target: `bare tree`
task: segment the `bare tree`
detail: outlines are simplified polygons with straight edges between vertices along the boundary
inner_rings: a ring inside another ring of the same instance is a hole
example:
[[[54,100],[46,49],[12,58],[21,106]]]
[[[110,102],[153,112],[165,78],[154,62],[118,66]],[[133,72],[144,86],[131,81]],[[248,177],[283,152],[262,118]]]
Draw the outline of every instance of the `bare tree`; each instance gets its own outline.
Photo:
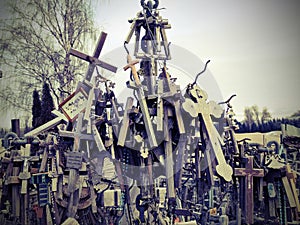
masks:
[[[271,120],[272,118],[271,114],[265,106],[262,111],[261,120],[262,124],[263,124]]]
[[[68,53],[71,48],[89,52],[89,47],[96,41],[97,31],[93,22],[94,21],[91,1],[85,0],[21,0],[10,2],[7,7],[10,11],[10,17],[2,18],[0,26],[0,62],[2,74],[0,91],[1,107],[3,109],[8,106],[20,110],[29,111],[32,103],[32,92],[34,89],[41,90],[44,82],[48,83],[50,87],[52,96],[55,96],[57,103],[66,97],[66,93],[72,92],[78,77],[82,75],[86,68],[86,64],[76,59],[72,58],[72,63]]]
[[[244,120],[248,127],[251,128],[251,127],[254,122],[254,114],[251,107],[246,107],[244,110],[244,112],[245,120]]]
[[[260,117],[259,107],[257,105],[253,105],[251,108],[251,109],[253,113],[256,124],[259,125],[261,124]]]

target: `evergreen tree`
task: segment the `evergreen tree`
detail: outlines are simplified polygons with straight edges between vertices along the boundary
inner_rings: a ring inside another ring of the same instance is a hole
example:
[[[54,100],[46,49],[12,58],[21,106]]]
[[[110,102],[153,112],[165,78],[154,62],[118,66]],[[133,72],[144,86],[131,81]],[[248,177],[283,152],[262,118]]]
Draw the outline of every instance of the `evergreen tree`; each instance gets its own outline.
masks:
[[[41,113],[41,102],[39,94],[37,90],[35,89],[33,92],[33,97],[32,114],[32,127],[35,128],[41,125],[41,117],[40,119]]]
[[[41,123],[44,124],[49,121],[53,119],[54,117],[51,113],[52,110],[54,110],[54,104],[53,99],[50,93],[50,89],[48,83],[44,82],[42,93],[42,97],[41,108],[42,106],[41,113]]]

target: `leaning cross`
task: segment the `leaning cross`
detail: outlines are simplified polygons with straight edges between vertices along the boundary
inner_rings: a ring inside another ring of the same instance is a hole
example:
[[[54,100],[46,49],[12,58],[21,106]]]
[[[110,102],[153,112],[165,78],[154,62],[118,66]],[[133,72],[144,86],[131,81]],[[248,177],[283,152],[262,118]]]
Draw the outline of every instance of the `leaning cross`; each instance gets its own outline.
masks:
[[[149,112],[147,104],[146,99],[143,88],[143,86],[138,76],[135,66],[139,61],[137,60],[132,60],[131,56],[129,55],[127,55],[127,62],[128,64],[123,68],[125,71],[130,68],[137,87],[138,87],[138,90],[137,91],[139,103],[143,114],[143,117],[148,137],[148,138],[150,145],[151,148],[154,148],[158,146],[157,143],[153,127],[151,121]]]
[[[253,214],[254,208],[253,186],[253,177],[264,177],[264,171],[263,169],[259,169],[253,168],[253,156],[248,156],[250,157],[246,157],[247,161],[246,164],[246,168],[235,168],[234,171],[234,175],[236,176],[240,176],[245,177],[245,185],[244,183],[245,191],[245,197],[246,195],[245,201],[245,205],[244,209],[245,211],[246,223],[249,224],[253,224],[254,222]]]
[[[208,102],[207,104],[207,93],[203,90],[197,85],[193,85],[193,86],[189,91],[192,98],[196,100],[197,103],[195,107],[197,111],[200,121],[203,125],[202,127],[203,131],[207,138],[206,141],[208,145],[213,151],[216,158],[218,164],[216,167],[216,172],[228,182],[232,180],[233,169],[227,162],[223,153],[222,147],[223,143],[221,138],[213,123],[211,116],[212,113],[210,107]]]
[[[84,53],[78,51],[74,49],[70,49],[69,54],[79,58],[86,61],[90,63],[88,69],[87,74],[86,72],[85,79],[89,81],[90,81],[95,68],[97,65],[103,68],[115,73],[117,71],[117,67],[111,65],[98,59],[100,55],[102,49],[107,35],[105,32],[101,32],[101,34],[98,40],[98,42],[96,48],[95,48],[93,56],[90,56]]]

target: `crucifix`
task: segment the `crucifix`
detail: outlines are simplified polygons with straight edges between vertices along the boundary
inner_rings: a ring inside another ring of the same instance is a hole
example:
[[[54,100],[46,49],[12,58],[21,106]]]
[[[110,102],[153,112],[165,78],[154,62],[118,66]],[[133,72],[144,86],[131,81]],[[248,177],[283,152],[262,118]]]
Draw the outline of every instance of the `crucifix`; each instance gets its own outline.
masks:
[[[234,171],[234,176],[245,177],[244,181],[245,195],[245,201],[244,210],[246,222],[248,224],[253,224],[254,220],[253,215],[254,207],[253,186],[253,178],[256,177],[264,177],[264,170],[262,169],[253,168],[253,161],[254,157],[253,156],[249,156],[245,158],[247,160],[245,164],[246,164],[246,168],[235,168]]]

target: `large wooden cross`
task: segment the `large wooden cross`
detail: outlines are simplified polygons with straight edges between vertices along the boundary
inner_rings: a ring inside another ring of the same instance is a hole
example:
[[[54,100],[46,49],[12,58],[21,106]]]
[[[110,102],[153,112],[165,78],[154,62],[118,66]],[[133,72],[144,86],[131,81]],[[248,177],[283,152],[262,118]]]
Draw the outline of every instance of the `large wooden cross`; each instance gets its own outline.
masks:
[[[125,71],[130,68],[136,85],[138,89],[137,88],[137,93],[140,106],[142,111],[144,123],[148,137],[149,143],[151,148],[154,148],[158,146],[156,138],[153,127],[152,125],[148,107],[145,96],[143,86],[140,80],[136,69],[135,66],[139,61],[137,60],[132,60],[131,56],[127,54],[127,62],[128,64],[124,67],[123,68]]]
[[[253,156],[249,156],[245,158],[247,160],[246,164],[246,168],[235,168],[234,171],[234,175],[236,176],[245,177],[244,185],[245,191],[245,207],[244,205],[246,223],[249,224],[253,224],[254,220],[253,215],[254,207],[253,186],[253,177],[264,177],[264,171],[263,169],[259,169],[253,168]]]
[[[99,66],[110,71],[115,73],[117,71],[117,67],[111,65],[103,61],[98,59],[102,50],[104,43],[106,39],[107,35],[105,32],[101,32],[101,34],[98,40],[98,42],[96,48],[95,48],[93,56],[90,56],[84,53],[78,51],[74,49],[70,49],[69,54],[79,58],[86,61],[90,63],[88,69],[87,74],[86,72],[85,79],[89,81],[90,81],[93,73],[96,66]]]

